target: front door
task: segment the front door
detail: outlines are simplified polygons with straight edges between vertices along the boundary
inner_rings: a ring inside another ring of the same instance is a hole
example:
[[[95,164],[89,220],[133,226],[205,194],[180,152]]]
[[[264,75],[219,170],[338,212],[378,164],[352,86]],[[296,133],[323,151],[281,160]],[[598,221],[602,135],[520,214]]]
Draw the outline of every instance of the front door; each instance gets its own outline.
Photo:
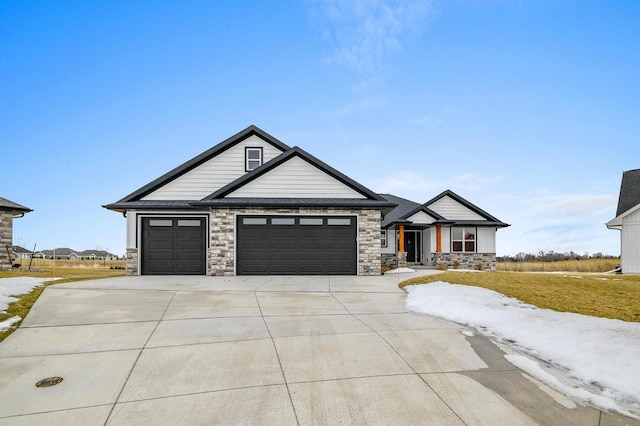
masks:
[[[420,231],[404,231],[405,249],[407,253],[407,262],[412,263],[421,263],[421,244]]]

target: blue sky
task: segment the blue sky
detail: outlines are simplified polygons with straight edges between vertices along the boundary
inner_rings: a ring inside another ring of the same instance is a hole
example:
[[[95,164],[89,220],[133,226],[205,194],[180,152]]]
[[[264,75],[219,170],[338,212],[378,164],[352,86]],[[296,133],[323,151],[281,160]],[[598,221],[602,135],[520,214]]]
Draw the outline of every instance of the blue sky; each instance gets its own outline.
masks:
[[[498,255],[546,250],[619,254],[619,232],[607,230],[603,223],[614,217],[622,171],[640,167],[640,2],[572,0],[328,1],[272,1],[0,2],[0,157],[3,163],[0,195],[35,210],[14,222],[14,243],[41,249],[67,246],[78,250],[100,247],[122,255],[125,249],[125,219],[100,206],[115,201],[253,123],[291,146],[297,145],[377,192],[389,192],[421,203],[449,188],[512,226],[498,232]]]

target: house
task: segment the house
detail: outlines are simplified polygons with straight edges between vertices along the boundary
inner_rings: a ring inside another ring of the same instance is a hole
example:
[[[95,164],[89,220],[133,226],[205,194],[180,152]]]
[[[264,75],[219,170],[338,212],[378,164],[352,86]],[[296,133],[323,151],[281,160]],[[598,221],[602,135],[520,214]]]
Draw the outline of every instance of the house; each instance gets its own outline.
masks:
[[[27,249],[20,246],[15,246],[14,244],[13,249],[13,257],[16,259],[29,259],[33,253],[33,252]]]
[[[458,269],[479,269],[496,270],[496,233],[498,229],[509,226],[453,192],[447,190],[423,204],[418,204],[412,201],[389,194],[381,194],[384,198],[398,205],[381,221],[381,252],[383,267],[392,268],[399,264],[415,265],[419,264]]]
[[[64,248],[58,248],[51,250],[45,250],[39,251],[33,254],[34,258],[52,259],[61,260],[108,260],[117,259],[117,256],[106,251],[102,250],[92,250],[76,251],[72,249],[62,247]]]
[[[75,251],[69,248],[62,247],[64,248],[58,248],[51,250],[43,250],[35,254],[34,253],[34,257],[41,257],[45,259],[70,260],[76,260],[80,258]]]
[[[25,213],[33,211],[26,207],[1,197],[0,198],[0,270],[7,269],[11,269],[13,265],[12,259],[13,223],[13,219],[16,217],[22,217]]]
[[[640,274],[640,169],[626,171],[623,173],[616,214],[616,217],[606,223],[607,228],[621,230],[621,265],[622,273],[631,274]]]
[[[435,225],[450,229],[464,225],[495,229],[506,225],[467,202],[462,203],[477,216],[448,218],[445,204],[450,200],[463,200],[451,192],[440,202],[434,199],[424,210],[437,209],[432,221],[414,220],[424,214],[420,211],[406,217],[407,210],[398,211],[399,198],[377,194],[298,147],[290,147],[257,127],[250,126],[118,201],[102,207],[124,214],[126,218],[127,275],[178,274],[200,274],[219,275],[380,275],[382,268],[381,237],[385,237],[387,255],[395,254],[395,235],[399,236],[397,260],[406,264],[402,243],[411,248],[414,243],[404,238],[418,231],[421,239],[436,239]],[[419,264],[423,254],[432,253],[420,244],[419,254],[410,258]],[[448,252],[434,251],[439,257],[430,262],[444,261],[453,255]],[[414,203],[412,209],[421,207]],[[398,220],[386,220],[390,216]]]

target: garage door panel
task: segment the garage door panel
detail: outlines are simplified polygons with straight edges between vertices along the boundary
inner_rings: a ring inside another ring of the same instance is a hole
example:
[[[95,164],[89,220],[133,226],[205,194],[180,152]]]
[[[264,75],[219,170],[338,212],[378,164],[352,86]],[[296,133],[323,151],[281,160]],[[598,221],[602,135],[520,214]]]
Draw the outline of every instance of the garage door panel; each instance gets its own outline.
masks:
[[[248,274],[272,274],[276,275],[297,274],[356,274],[357,266],[356,219],[352,217],[278,217],[250,218],[250,222],[263,224],[261,225],[246,225],[243,216],[237,219],[237,229],[236,270],[239,275]],[[336,223],[335,219],[340,219],[341,226],[332,226],[327,223]],[[274,219],[279,223],[286,222],[290,225],[272,225]]]
[[[206,222],[204,218],[161,218],[142,218],[142,273],[146,275],[201,274],[206,274]]]

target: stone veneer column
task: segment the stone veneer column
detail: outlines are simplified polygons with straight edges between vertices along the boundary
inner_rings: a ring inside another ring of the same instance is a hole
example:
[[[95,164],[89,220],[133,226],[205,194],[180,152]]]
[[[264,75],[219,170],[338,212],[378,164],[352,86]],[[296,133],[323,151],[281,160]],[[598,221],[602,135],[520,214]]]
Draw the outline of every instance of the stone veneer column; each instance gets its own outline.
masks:
[[[381,275],[380,230],[381,215],[379,210],[373,209],[308,208],[300,208],[271,208],[267,209],[251,208],[234,209],[230,208],[215,208],[211,209],[210,224],[211,229],[209,254],[209,270],[211,275],[222,276],[234,275],[235,253],[235,216],[239,214],[271,215],[276,214],[307,215],[358,215],[358,237],[359,249],[357,275]]]
[[[12,212],[0,211],[0,270],[12,269],[11,255],[13,247],[12,246],[12,230],[13,216]],[[9,252],[6,251],[8,246]]]
[[[371,275],[381,275],[381,249],[380,242],[381,232],[380,234],[381,215],[380,211],[375,209],[363,209],[355,212],[358,213],[358,218],[359,222],[358,229],[359,255],[358,266],[358,275],[364,276]]]
[[[403,268],[407,266],[407,252],[397,252],[397,267],[399,268]]]
[[[126,248],[126,276],[138,276],[138,248]]]

